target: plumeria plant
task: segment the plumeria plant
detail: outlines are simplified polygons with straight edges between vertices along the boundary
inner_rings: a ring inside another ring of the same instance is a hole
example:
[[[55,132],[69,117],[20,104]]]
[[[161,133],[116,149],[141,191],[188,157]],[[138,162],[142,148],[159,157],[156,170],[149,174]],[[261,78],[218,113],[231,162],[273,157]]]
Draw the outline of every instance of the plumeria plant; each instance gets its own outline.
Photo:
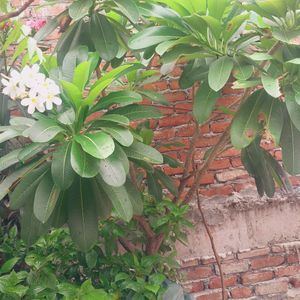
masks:
[[[143,207],[142,197],[135,178],[130,171],[135,165],[141,168],[152,169],[151,164],[162,164],[165,158],[155,149],[144,143],[143,135],[130,126],[130,121],[161,116],[160,112],[155,108],[139,104],[143,100],[141,87],[132,81],[140,79],[140,74],[147,78],[147,70],[141,70],[141,65],[137,63],[123,65],[109,72],[104,72],[98,80],[93,74],[100,61],[97,54],[88,52],[86,48],[79,48],[75,59],[76,65],[69,64],[69,57],[65,58],[63,67],[57,67],[55,58],[49,57],[40,65],[25,66],[20,72],[12,70],[9,77],[2,79],[3,93],[27,108],[28,117],[11,117],[9,126],[1,127],[0,142],[19,137],[25,138],[28,142],[22,147],[14,150],[0,158],[0,172],[8,168],[12,171],[0,185],[0,200],[8,194],[10,209],[21,209],[21,236],[27,244],[31,244],[52,226],[60,226],[67,223],[72,237],[81,250],[87,251],[96,242],[98,235],[98,218],[106,220],[112,213],[125,221],[129,221],[134,214],[138,215],[142,213]],[[174,187],[169,177],[161,173],[160,177],[167,187],[174,191]],[[133,90],[125,89],[124,76]]]

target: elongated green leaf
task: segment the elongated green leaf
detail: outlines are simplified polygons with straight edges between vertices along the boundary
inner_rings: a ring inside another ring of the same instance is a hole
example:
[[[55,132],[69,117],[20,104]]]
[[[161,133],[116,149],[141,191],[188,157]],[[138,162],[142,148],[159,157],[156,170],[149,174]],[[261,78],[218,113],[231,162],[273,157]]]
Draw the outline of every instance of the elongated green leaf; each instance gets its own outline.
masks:
[[[9,273],[20,259],[19,257],[14,257],[10,259],[4,262],[5,263],[1,266],[0,270],[0,273],[1,275],[7,273]]]
[[[68,223],[70,231],[71,236],[75,243],[76,243],[80,250],[86,252],[96,243],[98,234],[97,209],[96,205],[95,200],[92,196],[92,188],[91,181],[86,179],[81,178],[77,178],[74,182],[68,193]]]
[[[111,201],[115,210],[116,213],[119,217],[128,222],[130,221],[133,215],[133,208],[127,192],[124,186],[118,187],[114,187],[107,184],[98,176],[97,178],[103,189]]]
[[[122,145],[126,147],[128,147],[133,143],[134,139],[134,138],[130,130],[129,129],[118,126],[119,127],[116,126],[112,127],[103,127],[102,130],[107,133],[111,135],[111,137],[115,139],[117,141]]]
[[[222,26],[221,22],[215,18],[211,16],[207,15],[208,16],[201,16],[200,18],[204,20],[205,24],[206,22],[208,26],[215,37],[217,39],[218,39],[223,29]]]
[[[8,128],[8,129],[1,133],[0,136],[0,144],[11,139],[16,137],[20,135],[20,133],[18,131],[11,128]]]
[[[42,179],[38,185],[37,188],[34,199],[34,204],[33,208],[35,217],[41,222],[44,224],[47,222],[53,212],[60,194],[60,190],[54,183],[50,172],[48,172]]]
[[[289,63],[299,65],[300,63],[300,58],[296,58],[288,61],[286,62]]]
[[[239,111],[236,114],[231,127],[231,139],[232,143],[236,148],[241,149],[249,145],[254,139],[261,126],[258,121],[258,117],[263,105],[265,99],[269,97],[264,90],[260,90],[262,91],[257,91],[253,93],[241,107]]]
[[[38,240],[42,235],[46,233],[49,228],[50,228],[51,220],[48,222],[44,224],[37,219],[34,214],[33,209],[33,196],[32,199],[27,199],[31,201],[27,201],[25,206],[23,207],[22,208],[20,213],[21,215],[21,221],[20,219],[21,227],[21,238],[25,243],[28,246],[30,246]]]
[[[160,152],[159,152],[155,149],[149,146],[139,142],[135,142],[129,147],[124,147],[123,149],[127,156],[138,160],[144,160],[147,162],[153,163],[155,164],[159,164],[163,163],[163,157]]]
[[[126,105],[142,101],[142,97],[140,94],[130,91],[118,91],[116,92],[112,92],[108,95],[104,97],[91,108],[90,113],[91,113],[105,109],[108,109],[111,105],[116,104],[122,105]]]
[[[35,170],[32,171],[25,176],[24,177],[9,196],[10,200],[10,208],[14,210],[21,208],[26,202],[32,198],[33,198],[35,191],[39,183],[48,171],[49,170],[49,166],[48,164],[44,164],[44,165]]]
[[[45,118],[37,121],[28,131],[29,138],[34,142],[43,143],[47,142],[53,139],[58,134],[64,131],[65,130],[56,123],[56,122],[51,119],[47,119]]]
[[[19,154],[22,149],[16,149],[1,157],[0,158],[0,172],[6,169],[19,162],[19,160],[18,158]]]
[[[106,183],[111,186],[118,187],[124,185],[124,184],[126,180],[126,173],[123,166],[122,161],[119,160],[117,156],[114,156],[113,154],[108,157],[109,158],[99,160],[98,167],[99,173],[104,181]]]
[[[103,80],[100,82],[94,87],[93,86],[89,93],[89,94],[84,101],[84,104],[89,106],[93,104],[93,103],[101,94],[101,93],[113,80],[114,79],[110,78],[106,80]]]
[[[48,143],[32,143],[28,145],[27,145],[23,148],[21,150],[18,156],[18,159],[23,163],[35,156],[37,154],[43,151],[48,145]]]
[[[183,36],[185,34],[184,33],[176,29],[170,27],[164,26],[156,26],[154,27],[150,27],[134,35],[129,41],[129,47],[134,50],[145,49],[145,48],[153,46],[165,41],[175,39]]]
[[[279,80],[277,79],[264,74],[262,74],[261,77],[262,83],[264,88],[267,92],[269,94],[273,97],[276,98],[280,97],[281,95],[279,83]]]
[[[23,117],[12,117],[9,121],[10,125],[15,126],[21,126],[30,127],[34,125],[35,121],[34,119]]]
[[[58,121],[63,124],[66,125],[70,125],[74,123],[75,119],[75,113],[73,109],[74,108],[71,108],[67,110],[62,113],[58,116]]]
[[[296,102],[296,98],[295,93],[292,89],[286,89],[285,92],[285,100],[287,109],[290,117],[295,127],[300,131],[300,120],[299,116],[300,112],[300,105]]]
[[[229,1],[227,0],[209,0],[208,2],[207,0],[208,6],[209,15],[214,17],[217,19],[221,19],[227,6],[229,3]]]
[[[83,91],[89,78],[91,63],[90,61],[86,61],[84,62],[83,62],[76,67],[74,71],[73,82],[76,87],[81,91]]]
[[[80,144],[74,142],[72,143],[71,154],[71,165],[73,169],[76,173],[82,177],[86,178],[90,178],[94,177],[98,173],[98,169],[97,164],[98,160],[83,150]]]
[[[170,105],[170,102],[161,94],[156,92],[145,90],[139,90],[140,93],[148,99],[155,103],[157,103],[165,105]]]
[[[201,124],[205,122],[208,119],[212,112],[215,106],[216,102],[220,95],[220,92],[216,92],[210,88],[207,82],[203,82],[200,87],[196,94],[193,105],[193,113],[198,123]]]
[[[71,165],[71,149],[72,145],[71,141],[59,146],[59,148],[53,153],[53,157],[51,167],[52,177],[54,182],[61,190],[65,190],[69,188],[71,185],[75,177],[75,173]]]
[[[232,36],[234,39],[235,34],[239,32],[238,31],[245,21],[249,19],[249,14],[242,14],[234,17],[227,23],[226,30],[224,33],[224,38],[226,41],[231,40]]]
[[[99,126],[101,126],[102,123],[104,127],[106,123],[107,125],[108,123],[107,127],[109,127],[112,125],[119,125],[128,126],[130,123],[129,119],[126,117],[121,115],[115,114],[107,114],[100,117],[100,118],[95,121],[95,123]]]
[[[150,195],[151,195],[158,201],[162,200],[163,193],[162,192],[162,187],[158,181],[158,178],[154,175],[151,173],[147,173],[147,181],[148,191]]]
[[[96,205],[98,213],[100,220],[105,220],[111,216],[112,208],[112,204],[109,198],[103,189],[100,183],[97,179],[97,177],[95,177],[92,181],[92,185],[95,201],[96,199]]]
[[[130,20],[134,23],[138,22],[139,16],[139,11],[138,7],[134,1],[132,0],[116,0],[115,3],[118,7],[120,12],[123,14]]]
[[[250,59],[257,61],[272,60],[273,58],[270,54],[266,53],[262,53],[256,52],[249,56]]]
[[[159,180],[163,185],[165,187],[174,195],[177,196],[178,194],[178,190],[175,184],[175,183],[171,177],[167,175],[163,172],[160,170],[155,170],[155,174]]]
[[[61,191],[60,195],[55,208],[51,217],[52,221],[52,226],[56,228],[60,228],[61,227],[67,223],[67,199],[68,191]]]
[[[116,34],[113,26],[111,25],[106,16],[96,13],[94,13],[91,18],[90,27],[91,37],[93,42],[96,49],[104,60],[109,61],[113,59],[117,55],[119,47]]]
[[[236,79],[244,81],[249,79],[251,76],[253,72],[253,66],[251,65],[242,65],[238,64],[234,69],[233,71],[233,75]]]
[[[112,155],[118,159],[122,164],[126,174],[130,173],[129,172],[129,161],[127,156],[123,150],[123,149],[120,145],[116,144],[115,147],[114,153]]]
[[[82,92],[75,84],[62,80],[60,81],[63,88],[63,89],[69,98],[74,104],[77,107],[79,107],[82,100]]]
[[[300,133],[294,125],[287,113],[286,112],[284,120],[284,124],[281,136],[280,144],[282,148],[282,152],[283,162],[286,169],[291,175],[298,175],[300,172],[300,161],[299,157],[300,149]]]
[[[75,0],[69,7],[69,14],[71,18],[75,21],[76,21],[84,17],[84,16],[88,14],[89,10],[92,6],[94,2],[92,1],[94,0]]]
[[[162,116],[162,114],[157,108],[149,106],[133,104],[111,110],[107,113],[110,114],[117,114],[126,116],[130,121],[138,120],[148,118],[158,118]]]
[[[233,68],[233,63],[232,59],[226,56],[225,56],[218,59],[211,64],[209,68],[208,77],[209,86],[215,91],[218,91],[222,89],[227,82],[230,76],[231,72]]]
[[[142,198],[141,193],[131,181],[127,178],[125,185],[125,187],[132,205],[134,215],[141,215],[143,212],[143,202]]]
[[[98,132],[98,133],[79,135],[75,136],[75,140],[81,145],[84,151],[93,156],[97,158],[104,159],[111,155],[113,153],[115,146],[113,139],[110,136],[103,132]]]

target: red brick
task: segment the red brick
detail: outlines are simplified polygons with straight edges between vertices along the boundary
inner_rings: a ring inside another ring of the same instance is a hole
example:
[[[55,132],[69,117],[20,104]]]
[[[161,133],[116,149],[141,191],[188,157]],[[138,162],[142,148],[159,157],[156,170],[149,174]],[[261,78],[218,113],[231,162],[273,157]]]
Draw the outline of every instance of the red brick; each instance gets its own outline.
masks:
[[[186,96],[185,92],[181,91],[177,91],[175,92],[169,93],[169,92],[164,94],[165,98],[169,101],[172,102],[183,101],[187,99],[187,94]]]
[[[206,174],[205,174],[201,177],[200,182],[201,185],[206,185],[214,183],[214,174],[212,173],[208,173]],[[194,177],[191,177],[187,182],[187,186],[189,186],[189,187],[193,185],[194,181]]]
[[[200,189],[199,191],[201,195],[209,197],[216,195],[223,195],[225,196],[230,195],[233,193],[233,189],[231,185],[222,185],[218,187],[213,186],[210,188]]]
[[[164,166],[164,168],[163,168],[165,173],[168,175],[173,175],[182,174],[183,172],[183,168],[181,167],[176,168],[172,168],[168,166]]]
[[[251,288],[247,287],[239,287],[235,288],[231,290],[231,294],[232,298],[236,299],[237,298],[247,298],[251,296],[252,292]]]
[[[287,263],[291,264],[295,263],[299,263],[299,257],[297,253],[293,253],[295,254],[291,254],[287,255]]]
[[[182,74],[182,70],[181,67],[177,66],[178,67],[175,67],[171,73],[169,74],[174,77],[178,77]]]
[[[227,84],[223,89],[223,91],[222,89],[223,94],[236,94],[234,95],[238,94],[243,93],[243,89],[232,89],[232,84]]]
[[[180,113],[191,112],[192,110],[192,103],[186,102],[188,103],[179,103],[175,104],[174,109],[175,107],[175,111],[176,113]]]
[[[195,130],[195,126],[191,125],[188,125],[177,129],[176,136],[183,137],[190,137],[194,134]]]
[[[181,140],[176,140],[166,141],[159,147],[159,151],[163,153],[171,151],[183,151],[184,149],[188,149],[189,147],[190,142],[189,139],[179,139]]]
[[[168,83],[170,84],[170,89],[173,90],[179,90],[180,88],[179,81],[177,80],[172,80]]]
[[[195,295],[196,299],[197,300],[222,300],[222,292],[220,291],[205,291]],[[227,297],[226,298],[227,300]]]
[[[164,115],[170,115],[174,114],[175,110],[174,112],[174,107],[172,106],[167,106],[163,107],[158,107],[159,111]]]
[[[196,146],[200,148],[202,148],[214,145],[219,141],[219,137],[217,136],[213,136],[215,137],[202,137],[197,141]]]
[[[216,174],[216,177],[219,182],[225,182],[237,179],[248,175],[247,171],[243,170],[235,169],[237,170],[232,170],[224,171],[220,173]]]
[[[239,96],[235,95],[231,96],[224,96],[218,99],[217,105],[218,104],[220,106],[228,106],[235,102],[236,100],[240,98]]]
[[[245,182],[241,183],[233,183],[233,188],[235,192],[241,192],[242,190],[249,189],[253,189],[254,187],[254,180],[250,180],[248,178]]]
[[[270,249],[268,247],[266,248],[255,249],[253,250],[245,251],[238,253],[238,259],[250,258],[259,256],[263,256],[268,254],[270,253]]]
[[[290,282],[293,287],[296,288],[300,288],[300,275],[296,276],[292,276],[294,277],[290,278]]]
[[[229,126],[230,122],[216,122],[218,123],[213,123],[210,125],[211,131],[215,133],[219,133],[224,132],[225,129]]]
[[[182,259],[181,264],[180,264],[182,268],[197,266],[199,265],[199,260],[196,258],[192,258],[190,259]]]
[[[171,129],[155,130],[154,133],[154,138],[155,140],[170,139],[174,137],[175,135],[175,130],[173,128]]]
[[[246,285],[261,282],[271,280],[273,277],[273,272],[269,271],[264,271],[266,272],[252,273],[248,273],[242,274],[241,278],[242,284]]]
[[[286,278],[279,278],[281,279],[276,279],[258,284],[255,288],[255,293],[260,296],[265,295],[272,294],[283,293],[287,292],[288,288],[288,279]]]
[[[214,160],[211,164],[209,168],[211,170],[217,170],[226,169],[230,167],[231,166],[230,164],[230,160],[228,159],[217,159],[219,160]]]
[[[214,289],[221,288],[221,281],[220,277],[214,277],[209,280],[209,287],[210,289]],[[237,283],[237,276],[235,275],[233,276],[227,277],[224,279],[224,283],[226,287],[233,286]]]
[[[187,114],[180,114],[180,115],[164,117],[160,119],[159,120],[159,126],[162,127],[168,127],[180,125],[187,124],[191,121],[191,115]]]
[[[240,154],[240,150],[234,148],[230,148],[232,149],[229,149],[223,152],[218,156],[220,157],[230,157],[239,156]]]
[[[251,263],[251,265],[252,269],[257,270],[255,269],[260,269],[268,267],[278,266],[285,262],[283,261],[285,260],[283,256],[267,256],[265,257],[257,258],[252,260]]]
[[[238,158],[232,158],[231,161],[231,165],[236,168],[237,167],[238,167],[242,166],[242,162],[240,157],[236,157]]]
[[[184,284],[183,287],[186,292],[191,293],[195,293],[203,291],[205,287],[204,288],[204,283],[201,281],[197,282],[195,282],[188,284]]]
[[[290,276],[293,275],[300,274],[300,265],[294,265],[290,266],[285,266],[278,268],[275,272],[275,276],[278,277]]]
[[[222,264],[223,272],[225,274],[229,274],[245,272],[249,269],[249,262],[246,260],[242,260],[244,261],[234,262],[230,263]],[[217,274],[219,274],[219,270],[217,268]]]
[[[212,269],[213,268],[209,267],[199,266],[201,267],[196,267],[189,270],[185,273],[186,275],[186,279],[189,280],[195,280],[209,277],[210,276],[213,274]]]
[[[163,91],[168,89],[168,82],[166,81],[161,81],[159,82],[152,83],[150,84],[146,84],[144,87],[145,89],[155,91]]]

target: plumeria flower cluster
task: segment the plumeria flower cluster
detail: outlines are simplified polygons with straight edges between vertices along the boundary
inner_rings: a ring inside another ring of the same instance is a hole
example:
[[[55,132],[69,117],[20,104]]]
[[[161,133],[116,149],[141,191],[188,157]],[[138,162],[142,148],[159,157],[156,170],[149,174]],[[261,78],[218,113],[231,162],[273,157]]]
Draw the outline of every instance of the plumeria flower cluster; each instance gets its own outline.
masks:
[[[39,72],[39,66],[36,64],[31,67],[25,65],[24,69],[20,72],[15,70],[11,71],[11,76],[7,79],[2,79],[3,89],[3,94],[8,95],[11,99],[16,100],[21,100],[21,105],[26,106],[29,114],[33,114],[37,109],[39,112],[43,112],[46,110],[53,110],[53,104],[60,105],[63,103],[59,96],[60,92],[58,85],[51,79],[48,78],[43,74]]]

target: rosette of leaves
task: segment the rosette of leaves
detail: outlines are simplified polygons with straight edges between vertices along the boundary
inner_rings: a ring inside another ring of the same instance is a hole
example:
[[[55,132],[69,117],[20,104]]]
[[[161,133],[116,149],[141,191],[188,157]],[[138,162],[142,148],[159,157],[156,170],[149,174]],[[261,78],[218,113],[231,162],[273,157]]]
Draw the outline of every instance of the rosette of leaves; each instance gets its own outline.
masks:
[[[1,127],[0,143],[16,137],[27,137],[31,142],[22,148],[17,149],[0,158],[0,171],[11,167],[12,172],[0,183],[0,199],[9,194],[10,209],[21,209],[21,236],[27,244],[31,244],[52,226],[58,227],[67,223],[72,237],[81,250],[87,251],[96,241],[98,234],[98,219],[104,220],[113,214],[128,222],[134,214],[141,214],[143,209],[141,194],[129,175],[130,164],[150,166],[163,163],[163,156],[155,149],[144,143],[143,137],[130,127],[130,121],[161,116],[160,111],[152,107],[138,104],[142,99],[142,94],[129,89],[115,90],[108,93],[106,89],[115,80],[125,74],[135,74],[141,66],[133,63],[121,66],[105,74],[93,83],[90,79],[99,59],[97,55],[91,56],[76,66],[70,78],[69,68],[49,71],[53,58],[44,63],[44,69],[51,73],[66,78],[59,81],[61,85],[63,104],[61,109],[44,114],[37,113],[31,118],[17,117],[11,118],[9,126]]]
[[[199,82],[201,86],[195,94],[193,105],[193,116],[200,125],[208,121],[214,109],[218,108],[223,113],[235,116],[230,126],[231,144],[242,151],[243,162],[250,175],[255,178],[259,193],[273,196],[275,189],[275,182],[283,189],[288,191],[291,189],[285,172],[276,160],[265,153],[260,143],[261,139],[266,137],[277,145],[282,147],[284,168],[292,175],[300,173],[299,156],[300,142],[299,111],[299,67],[300,61],[299,42],[294,38],[299,35],[300,25],[299,0],[283,1],[263,0],[237,1],[224,0],[192,1],[184,1],[154,0],[141,7],[148,12],[148,19],[153,22],[146,24],[146,28],[135,34],[129,41],[129,46],[134,50],[144,51],[150,49],[152,55],[157,54],[161,56],[162,71],[167,72],[172,69],[181,57],[187,61],[180,79],[181,88],[187,88]],[[244,89],[245,93],[243,100],[234,102],[227,107],[216,106],[217,100],[221,95],[221,89],[233,79],[233,89]]]

